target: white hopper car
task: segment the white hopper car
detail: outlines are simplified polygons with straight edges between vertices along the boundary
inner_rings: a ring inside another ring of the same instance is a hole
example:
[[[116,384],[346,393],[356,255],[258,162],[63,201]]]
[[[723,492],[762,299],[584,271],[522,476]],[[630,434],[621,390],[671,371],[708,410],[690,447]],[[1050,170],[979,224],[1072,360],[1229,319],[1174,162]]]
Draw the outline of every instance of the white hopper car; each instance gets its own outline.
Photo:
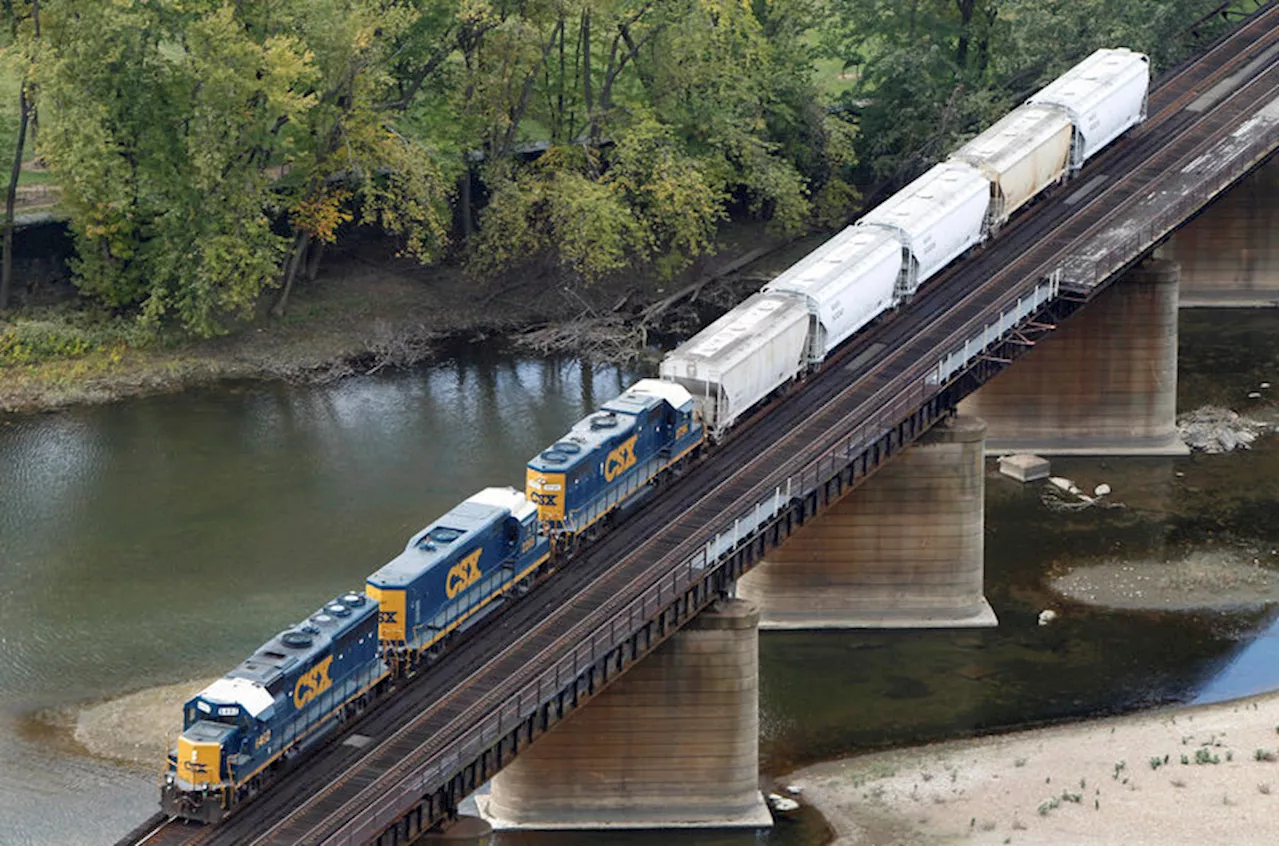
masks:
[[[807,349],[810,324],[809,310],[805,303],[789,294],[760,292],[750,297],[665,357],[659,367],[659,379],[680,384],[693,396],[709,436],[717,440],[747,410],[808,369]]]
[[[670,353],[660,365],[660,378],[684,385],[694,397],[709,435],[717,440],[753,406],[818,365],[831,351],[881,314],[906,302],[918,287],[967,250],[997,231],[1014,213],[1119,136],[1145,119],[1149,76],[1147,56],[1125,49],[1103,49],[1094,53],[973,140],[787,270],[755,294]]]
[[[807,352],[809,363],[819,365],[829,352],[884,311],[893,306],[894,292],[902,263],[900,243],[892,233],[868,227],[849,226],[765,286],[763,291],[793,294],[803,298],[811,314]]]
[[[986,237],[985,225],[991,185],[979,170],[965,163],[947,162],[935,166],[877,207],[866,213],[857,223],[857,227],[881,227],[894,233],[900,240],[903,250],[896,296],[899,302],[909,299],[920,285],[953,260]]]
[[[1062,178],[1068,173],[1073,132],[1072,122],[1062,110],[1047,105],[1024,104],[972,139],[951,155],[950,160],[969,164],[980,171],[990,183],[990,196],[986,223],[989,234],[997,232],[1015,211]]]
[[[1099,49],[1029,99],[1027,103],[1055,106],[1066,112],[1074,127],[1071,160],[1072,171],[1078,170],[1084,162],[1129,128],[1145,120],[1149,79],[1149,61],[1147,56],[1127,49]]]

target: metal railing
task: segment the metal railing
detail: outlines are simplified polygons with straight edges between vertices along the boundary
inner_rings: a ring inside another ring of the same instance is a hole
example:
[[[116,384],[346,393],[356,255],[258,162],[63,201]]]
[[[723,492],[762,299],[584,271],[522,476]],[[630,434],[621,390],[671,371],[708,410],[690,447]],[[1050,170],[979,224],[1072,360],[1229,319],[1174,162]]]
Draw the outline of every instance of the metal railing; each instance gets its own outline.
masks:
[[[1161,205],[1150,209],[1151,215],[1131,228],[1126,236],[1114,240],[1104,251],[1094,254],[1069,256],[1061,266],[1064,284],[1076,288],[1092,289],[1096,287],[1184,222],[1276,148],[1277,105],[1274,101],[1250,118],[1225,139],[1220,139],[1181,170],[1188,173],[1206,164],[1219,166],[1209,168],[1198,182],[1175,198],[1161,198]]]
[[[617,613],[600,622],[593,613],[542,654],[567,642],[575,645],[467,729],[429,764],[399,781],[342,826],[343,832],[326,842],[351,845],[355,832],[381,830],[394,825],[409,805],[447,784],[452,777],[538,713],[541,708],[608,657],[751,540],[799,498],[807,496],[845,470],[859,456],[936,395],[951,378],[1058,297],[1064,280],[1063,266],[1046,276],[1012,291],[998,303],[994,318],[989,308],[957,328],[937,347],[950,350],[940,358],[927,358],[900,378],[900,389],[889,383],[861,405],[878,409],[855,427],[839,433],[840,421],[815,441],[829,445],[812,455],[809,449],[747,491],[722,512],[727,518],[688,539],[654,563],[655,568],[664,560],[676,562]],[[1274,106],[1242,125],[1231,138],[1253,134],[1225,166],[1214,171],[1194,190],[1178,198],[1103,253],[1088,261],[1091,284],[1097,284],[1174,228],[1276,146],[1274,131],[1265,128],[1276,123]],[[1086,264],[1071,259],[1073,283]]]

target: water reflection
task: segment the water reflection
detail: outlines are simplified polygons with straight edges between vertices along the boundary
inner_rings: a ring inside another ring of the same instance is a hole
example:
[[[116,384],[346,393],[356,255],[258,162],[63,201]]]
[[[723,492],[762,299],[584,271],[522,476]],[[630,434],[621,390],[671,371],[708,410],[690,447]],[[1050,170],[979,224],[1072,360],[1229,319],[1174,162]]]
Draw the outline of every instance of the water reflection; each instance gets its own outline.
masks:
[[[251,384],[3,421],[0,431],[0,697],[0,842],[73,843],[115,839],[82,833],[76,814],[106,806],[104,828],[121,833],[153,810],[153,776],[53,750],[30,715],[39,709],[79,704],[159,684],[220,673],[268,636],[339,591],[361,584],[365,575],[393,556],[413,531],[486,484],[522,484],[522,463],[588,411],[595,397],[613,396],[630,375],[570,360],[530,361],[481,349],[412,373],[387,373],[322,388]]]
[[[1252,695],[1276,689],[1275,670],[1280,664],[1280,638],[1278,634],[1277,616],[1274,610],[1268,616],[1268,621],[1251,640],[1244,640],[1235,651],[1215,666],[1206,681],[1200,685],[1192,704],[1204,704]]]

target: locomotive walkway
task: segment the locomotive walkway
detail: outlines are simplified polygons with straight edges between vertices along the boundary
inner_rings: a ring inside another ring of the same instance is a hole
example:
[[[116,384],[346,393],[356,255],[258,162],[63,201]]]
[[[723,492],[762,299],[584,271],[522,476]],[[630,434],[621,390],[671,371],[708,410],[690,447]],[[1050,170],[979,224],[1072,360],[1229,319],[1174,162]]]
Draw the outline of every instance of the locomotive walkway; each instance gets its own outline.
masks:
[[[1162,238],[1277,149],[1276,7],[1273,3],[1196,58],[1157,81],[1150,95],[1148,122],[1091,162],[1067,188],[1025,213],[991,244],[929,284],[899,315],[862,334],[800,388],[743,424],[729,441],[528,596],[495,618],[360,723],[355,734],[331,744],[223,825],[204,829],[152,818],[123,842],[229,844],[401,844],[454,813],[458,803],[540,735],[558,723],[719,596],[763,555],[947,414],[961,398],[1000,371],[1063,318],[1083,307]]]

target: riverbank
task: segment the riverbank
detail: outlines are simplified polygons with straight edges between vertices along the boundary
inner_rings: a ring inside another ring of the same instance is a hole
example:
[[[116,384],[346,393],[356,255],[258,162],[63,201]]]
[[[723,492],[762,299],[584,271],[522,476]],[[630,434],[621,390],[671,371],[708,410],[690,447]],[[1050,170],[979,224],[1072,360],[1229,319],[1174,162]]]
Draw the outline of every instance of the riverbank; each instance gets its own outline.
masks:
[[[699,307],[726,308],[758,282],[742,259],[786,260],[786,241],[768,236],[762,223],[733,223],[722,230],[717,254],[705,257],[671,281],[639,273],[622,274],[595,284],[572,286],[555,270],[482,283],[467,277],[457,265],[422,265],[396,255],[390,242],[362,243],[327,260],[315,281],[298,284],[285,317],[276,319],[266,314],[273,292],[261,303],[257,318],[226,336],[210,340],[139,346],[123,341],[107,343],[79,355],[0,367],[0,412],[34,412],[179,390],[225,380],[266,379],[318,383],[410,365],[444,355],[457,344],[515,340],[534,352],[582,354],[601,361],[635,355],[645,344],[645,333],[634,331],[642,323],[653,323],[649,328],[688,333],[701,325],[686,302],[662,305],[677,292],[691,292]]]
[[[1276,692],[1235,701],[1181,709],[1164,709],[1113,718],[857,756],[804,768],[779,782],[799,789],[799,799],[815,807],[834,829],[836,846],[859,844],[930,844],[962,842],[976,844],[1147,844],[1198,843],[1274,844],[1280,836],[1277,749],[1280,726]]]

